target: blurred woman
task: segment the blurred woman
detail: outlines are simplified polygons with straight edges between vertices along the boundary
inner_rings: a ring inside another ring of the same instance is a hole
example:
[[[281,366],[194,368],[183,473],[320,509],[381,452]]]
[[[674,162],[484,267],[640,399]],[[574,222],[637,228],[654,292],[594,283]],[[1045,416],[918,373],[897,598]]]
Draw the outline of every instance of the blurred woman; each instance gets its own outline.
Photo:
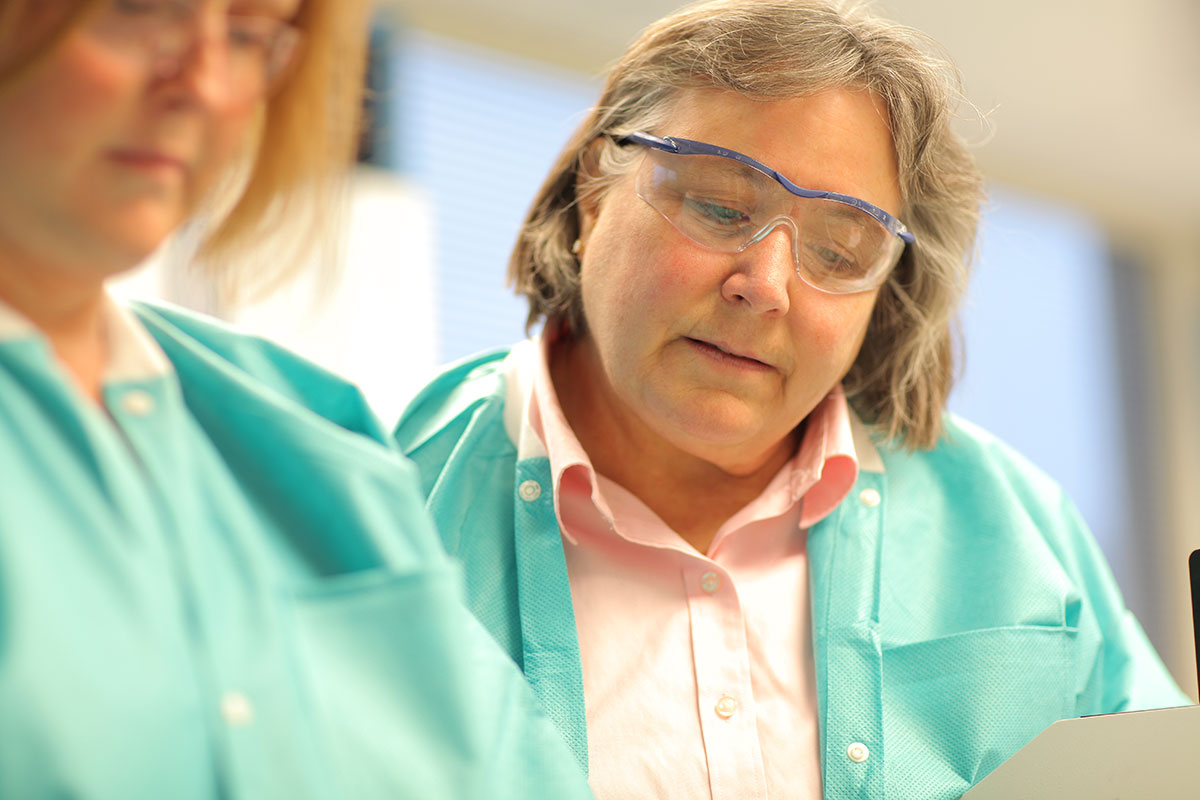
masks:
[[[981,176],[950,124],[958,94],[956,74],[924,37],[859,9],[816,0],[720,0],[680,10],[648,28],[616,64],[597,103],[563,150],[532,206],[510,261],[510,277],[544,327],[539,338],[455,365],[431,383],[406,412],[395,434],[422,472],[430,508],[450,551],[464,562],[474,611],[521,665],[603,798],[956,798],[1044,728],[1063,717],[1187,702],[1124,607],[1098,548],[1059,488],[995,439],[944,411],[952,379],[951,321],[962,295],[981,197]]]
[[[203,798],[526,797],[543,787],[555,797],[587,796],[586,784],[519,673],[462,606],[459,579],[427,522],[407,464],[391,448],[355,390],[285,352],[180,311],[115,303],[103,283],[143,261],[177,227],[214,211],[234,189],[238,200],[208,242],[224,254],[284,226],[311,227],[302,210],[325,198],[352,153],[363,56],[365,3],[343,0],[3,0],[0,4],[0,593],[0,796],[8,798]]]

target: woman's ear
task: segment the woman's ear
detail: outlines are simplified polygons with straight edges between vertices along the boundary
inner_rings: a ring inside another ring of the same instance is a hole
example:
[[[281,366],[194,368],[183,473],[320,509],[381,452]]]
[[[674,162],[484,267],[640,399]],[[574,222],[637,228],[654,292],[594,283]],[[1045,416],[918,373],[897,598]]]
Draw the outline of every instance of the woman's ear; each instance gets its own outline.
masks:
[[[577,173],[575,189],[579,227],[577,255],[584,250],[599,213],[599,208],[603,192],[599,191],[596,182],[601,174],[599,164],[601,152],[605,144],[603,137],[597,137],[589,145],[582,155],[580,167]]]

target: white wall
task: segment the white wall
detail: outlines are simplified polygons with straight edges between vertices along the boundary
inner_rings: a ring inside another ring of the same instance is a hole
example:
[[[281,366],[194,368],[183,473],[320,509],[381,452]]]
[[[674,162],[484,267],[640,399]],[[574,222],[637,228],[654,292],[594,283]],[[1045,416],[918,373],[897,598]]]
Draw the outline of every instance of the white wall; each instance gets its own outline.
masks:
[[[115,294],[164,301],[223,317],[241,328],[270,338],[358,384],[384,423],[390,427],[409,398],[430,378],[437,363],[437,328],[432,213],[427,199],[416,187],[391,173],[359,166],[354,175],[343,240],[345,249],[341,264],[320,270],[315,264],[300,272],[296,280],[262,301],[240,305],[222,305],[202,276],[193,275],[169,245],[140,270],[112,286]]]

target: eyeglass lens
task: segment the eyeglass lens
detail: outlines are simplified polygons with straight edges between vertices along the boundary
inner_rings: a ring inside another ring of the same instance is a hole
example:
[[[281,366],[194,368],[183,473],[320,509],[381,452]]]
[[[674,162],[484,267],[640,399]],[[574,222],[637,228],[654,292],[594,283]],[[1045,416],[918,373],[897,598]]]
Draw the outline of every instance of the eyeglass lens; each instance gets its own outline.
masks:
[[[205,46],[215,45],[222,77],[231,93],[241,99],[266,95],[274,88],[295,57],[302,33],[287,21],[259,14],[226,13],[220,16],[215,30],[205,30],[210,24],[202,0],[104,0],[88,23],[88,28],[96,37],[120,52],[145,58],[160,73],[179,68],[180,63],[201,40]]]
[[[822,291],[841,293],[861,291],[878,286],[899,257],[904,244],[873,217],[859,208],[832,200],[795,196],[771,177],[743,163],[716,155],[682,155],[649,149],[638,172],[635,189],[642,198],[688,238],[709,249],[726,253],[738,253],[758,242],[780,226],[791,231],[796,268],[804,280]]]

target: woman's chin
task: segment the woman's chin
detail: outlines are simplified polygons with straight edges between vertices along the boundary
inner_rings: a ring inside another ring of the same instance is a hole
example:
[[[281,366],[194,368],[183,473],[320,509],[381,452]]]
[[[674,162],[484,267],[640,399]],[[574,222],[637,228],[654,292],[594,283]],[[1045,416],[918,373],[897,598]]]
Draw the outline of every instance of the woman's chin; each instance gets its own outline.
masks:
[[[107,231],[104,265],[105,271],[111,275],[117,275],[134,270],[151,260],[154,255],[158,253],[175,229],[173,222],[153,219],[147,221],[143,227],[125,226],[118,230]]]
[[[719,467],[730,474],[749,474],[761,467],[782,442],[786,434],[777,441],[764,441],[764,432],[761,419],[739,404],[721,404],[715,407],[710,404],[704,408],[676,407],[662,422],[659,432],[677,448]]]

